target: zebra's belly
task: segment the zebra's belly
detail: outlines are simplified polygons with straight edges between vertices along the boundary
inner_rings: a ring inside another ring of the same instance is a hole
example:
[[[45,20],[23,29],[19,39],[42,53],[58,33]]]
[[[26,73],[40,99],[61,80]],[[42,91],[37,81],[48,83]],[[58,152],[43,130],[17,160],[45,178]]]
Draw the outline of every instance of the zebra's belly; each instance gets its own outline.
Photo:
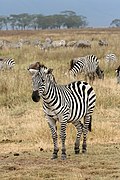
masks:
[[[43,107],[45,108],[43,108],[46,115],[52,118],[53,119],[55,119],[61,121],[64,119],[64,120],[66,119],[68,123],[73,122],[80,119],[85,116],[85,115],[87,111],[87,110],[86,106],[82,106],[82,107],[80,106],[76,108],[76,106],[74,107],[65,106],[62,108],[55,109],[49,108],[51,109],[47,108]]]
[[[84,117],[85,114],[81,115],[80,113],[79,116],[73,117],[74,116],[70,117],[70,115],[66,116],[63,115],[65,114],[60,113],[62,114],[49,113],[51,112],[48,113],[44,113],[48,116],[47,117],[51,118],[55,120],[58,120],[60,122],[66,119],[67,121],[67,123],[69,123],[79,120],[83,117]]]
[[[75,121],[79,120],[84,117],[86,113],[81,114],[80,112],[78,115],[73,115],[71,114],[68,119],[67,122],[69,123],[73,122],[72,123]]]

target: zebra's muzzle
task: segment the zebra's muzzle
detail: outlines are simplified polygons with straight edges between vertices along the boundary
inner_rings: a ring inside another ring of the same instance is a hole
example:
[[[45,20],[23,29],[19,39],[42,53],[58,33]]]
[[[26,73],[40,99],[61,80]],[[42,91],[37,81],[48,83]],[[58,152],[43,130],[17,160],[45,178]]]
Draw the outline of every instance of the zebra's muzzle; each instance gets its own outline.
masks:
[[[38,91],[38,90],[34,91],[33,90],[32,96],[32,100],[35,102],[39,102],[40,98]]]

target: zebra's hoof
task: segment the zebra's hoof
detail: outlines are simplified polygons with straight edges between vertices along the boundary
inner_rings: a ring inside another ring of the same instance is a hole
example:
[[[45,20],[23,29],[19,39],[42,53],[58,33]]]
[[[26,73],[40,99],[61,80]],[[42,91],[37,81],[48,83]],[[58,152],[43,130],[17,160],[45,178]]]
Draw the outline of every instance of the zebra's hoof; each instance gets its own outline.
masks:
[[[75,149],[75,154],[79,154],[80,153],[80,149]]]
[[[53,154],[51,158],[53,161],[53,159],[57,159],[58,157],[58,155],[57,154]]]
[[[82,153],[86,153],[88,151],[86,149],[82,149]]]
[[[66,154],[62,154],[61,157],[62,160],[66,160]]]

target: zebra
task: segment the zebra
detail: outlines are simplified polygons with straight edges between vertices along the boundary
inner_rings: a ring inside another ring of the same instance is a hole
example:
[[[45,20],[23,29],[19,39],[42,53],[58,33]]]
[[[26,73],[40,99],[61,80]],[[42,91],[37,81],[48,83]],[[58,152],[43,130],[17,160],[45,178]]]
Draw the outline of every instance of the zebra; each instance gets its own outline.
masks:
[[[7,69],[12,69],[15,65],[15,60],[12,58],[0,58],[0,70],[4,69],[2,70]]]
[[[80,151],[80,147],[79,149],[81,136],[83,133],[83,137],[82,152],[85,153],[87,149],[87,136],[88,130],[91,131],[92,114],[95,108],[96,96],[95,92],[91,86],[86,82],[82,81],[77,81],[70,83],[66,85],[61,85],[57,84],[54,80],[54,76],[52,73],[53,69],[47,67],[39,63],[39,67],[35,68],[34,64],[28,68],[29,72],[32,73],[32,77],[33,89],[32,97],[33,101],[38,102],[42,97],[43,103],[43,109],[47,118],[47,121],[49,126],[51,130],[54,147],[53,153],[51,159],[56,159],[58,156],[58,151],[59,151],[57,139],[57,128],[56,124],[57,120],[59,121],[60,125],[60,135],[62,143],[62,148],[61,159],[64,160],[67,158],[66,151],[66,147],[65,143],[66,137],[66,131],[67,123],[71,123],[75,126],[77,130],[77,134],[75,143],[74,148],[75,154],[78,154]],[[82,116],[84,119],[82,124],[81,120]]]
[[[52,46],[53,48],[64,47],[66,46],[66,41],[64,40],[57,40],[52,42]]]
[[[85,76],[85,80],[87,81],[87,76],[89,79],[89,81],[93,83],[94,79],[95,79],[95,75],[97,75],[99,79],[104,79],[104,71],[100,69],[98,58],[94,55],[88,55],[84,57],[75,58],[70,61],[70,70],[69,68],[70,77],[73,77],[71,78],[75,77],[78,72],[84,72]]]
[[[98,43],[99,46],[108,46],[108,42],[106,40],[100,39]]]
[[[77,47],[80,48],[78,47],[85,48],[91,48],[91,42],[88,40],[80,40],[76,43],[75,47]]]
[[[109,62],[113,62],[117,61],[117,58],[115,54],[113,53],[109,53],[111,54],[107,54],[105,58],[105,61],[109,63]]]
[[[119,64],[118,68],[115,69],[117,80],[117,84],[120,84],[120,66]]]

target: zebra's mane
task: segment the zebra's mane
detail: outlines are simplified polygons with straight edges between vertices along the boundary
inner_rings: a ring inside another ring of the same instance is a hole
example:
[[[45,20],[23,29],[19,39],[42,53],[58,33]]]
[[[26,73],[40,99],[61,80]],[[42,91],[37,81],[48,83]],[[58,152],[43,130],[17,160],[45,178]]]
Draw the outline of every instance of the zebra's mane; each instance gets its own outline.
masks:
[[[39,71],[41,67],[42,68],[47,71],[48,76],[49,74],[50,81],[51,79],[53,83],[54,82],[56,85],[57,83],[55,77],[52,72],[54,70],[50,68],[47,68],[45,65],[41,64],[40,64],[39,69]],[[45,72],[45,71],[44,70],[44,72]]]
[[[39,64],[39,68],[49,69],[44,65],[42,64]]]
[[[29,69],[33,69],[38,70],[43,67],[44,68],[48,68],[39,62],[35,62],[34,64],[30,64]]]
[[[75,62],[74,63],[74,59],[73,58],[70,62],[70,69],[69,69],[70,71],[73,67]]]
[[[42,69],[45,71],[43,72],[47,72],[47,74],[51,74],[54,75],[52,73],[53,69],[48,68],[44,65],[43,64],[39,64],[39,72],[41,68]]]
[[[39,70],[39,72],[41,68],[48,69],[47,67],[39,62],[36,62],[32,64],[31,63],[28,69]]]
[[[72,70],[72,69],[74,66],[79,60],[84,61],[85,61],[85,57],[80,57],[76,58],[73,58],[70,62],[70,69],[68,70]]]

